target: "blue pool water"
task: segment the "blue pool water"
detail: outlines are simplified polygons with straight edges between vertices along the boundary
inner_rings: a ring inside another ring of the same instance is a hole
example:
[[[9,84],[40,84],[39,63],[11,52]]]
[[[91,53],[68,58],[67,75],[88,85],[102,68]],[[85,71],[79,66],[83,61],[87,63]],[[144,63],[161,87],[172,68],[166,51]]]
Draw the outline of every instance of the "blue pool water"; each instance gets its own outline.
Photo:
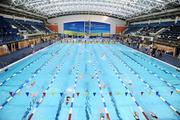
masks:
[[[99,120],[100,114],[101,112],[107,119],[109,115],[110,120],[134,120],[133,113],[137,112],[139,116],[140,120],[152,119],[150,112],[152,112],[158,116],[160,120],[180,120],[180,115],[177,114],[180,110],[180,94],[176,91],[180,90],[180,73],[174,68],[160,62],[134,50],[120,44],[68,44],[56,43],[32,56],[18,63],[11,67],[6,71],[0,73],[0,120],[62,120],[68,120],[69,117],[73,120]],[[66,105],[67,96],[70,96],[70,102]]]

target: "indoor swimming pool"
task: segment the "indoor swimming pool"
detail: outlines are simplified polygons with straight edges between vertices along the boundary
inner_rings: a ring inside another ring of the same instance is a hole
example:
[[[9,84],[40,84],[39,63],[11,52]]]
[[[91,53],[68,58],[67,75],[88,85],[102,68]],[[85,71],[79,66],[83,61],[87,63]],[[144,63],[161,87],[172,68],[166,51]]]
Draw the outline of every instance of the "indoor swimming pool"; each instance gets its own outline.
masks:
[[[134,113],[138,114],[140,120],[153,120],[151,113],[153,113],[158,116],[159,120],[180,120],[180,72],[175,68],[161,62],[126,46],[119,44],[97,44],[61,43],[57,42],[50,46],[8,68],[0,73],[0,120],[99,120],[102,115],[108,120],[135,120]]]

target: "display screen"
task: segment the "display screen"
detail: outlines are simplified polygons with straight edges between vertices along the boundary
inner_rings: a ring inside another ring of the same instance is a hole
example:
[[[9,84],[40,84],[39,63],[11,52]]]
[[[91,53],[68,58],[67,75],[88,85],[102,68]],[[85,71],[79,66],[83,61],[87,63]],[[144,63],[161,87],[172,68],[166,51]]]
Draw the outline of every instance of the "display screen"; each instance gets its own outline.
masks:
[[[76,36],[82,36],[86,35],[93,36],[99,36],[103,37],[105,36],[109,36],[110,32],[110,24],[97,22],[85,21],[80,21],[76,22],[72,22],[64,23],[64,34]]]

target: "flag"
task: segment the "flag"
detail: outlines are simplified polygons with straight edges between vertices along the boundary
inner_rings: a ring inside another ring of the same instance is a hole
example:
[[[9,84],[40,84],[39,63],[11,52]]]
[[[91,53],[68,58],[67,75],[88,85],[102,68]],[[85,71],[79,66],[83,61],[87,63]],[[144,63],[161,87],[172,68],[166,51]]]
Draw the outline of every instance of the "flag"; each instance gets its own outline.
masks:
[[[10,96],[13,96],[13,92],[9,91],[11,92],[9,92]]]
[[[33,97],[36,97],[38,95],[35,93],[31,93],[32,98]]]
[[[89,95],[89,92],[85,92],[84,95],[87,96]]]
[[[109,96],[112,96],[112,92],[109,92]]]
[[[26,96],[29,96],[29,92],[26,92]]]
[[[20,95],[22,93],[18,92],[17,94]]]
[[[125,92],[126,97],[128,94],[128,92]]]
[[[180,90],[176,90],[176,93],[179,94],[180,94]]]
[[[151,89],[148,93],[150,96],[152,93]]]
[[[61,91],[60,95],[62,96],[63,94]]]
[[[56,95],[55,94],[54,90],[53,92],[52,90],[52,96]]]
[[[119,95],[122,93],[118,92],[115,94]]]
[[[46,96],[46,92],[43,92],[43,96],[45,97]]]
[[[81,93],[77,92],[77,96],[81,95],[79,94]]]

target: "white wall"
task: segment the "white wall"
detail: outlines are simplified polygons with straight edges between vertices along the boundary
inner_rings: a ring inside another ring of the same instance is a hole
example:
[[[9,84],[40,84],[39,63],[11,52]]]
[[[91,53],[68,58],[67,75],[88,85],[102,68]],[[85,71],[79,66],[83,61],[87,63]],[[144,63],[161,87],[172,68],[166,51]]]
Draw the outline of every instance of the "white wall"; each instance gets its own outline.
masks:
[[[125,26],[126,24],[126,22],[122,20],[117,19],[105,16],[93,15],[70,15],[68,16],[64,16],[56,18],[49,19],[48,22],[52,24],[58,24],[58,28],[60,33],[63,33],[64,25],[64,23],[68,22],[83,21],[88,21],[101,22],[110,24],[111,28],[110,33],[112,34],[116,33],[116,26]]]

